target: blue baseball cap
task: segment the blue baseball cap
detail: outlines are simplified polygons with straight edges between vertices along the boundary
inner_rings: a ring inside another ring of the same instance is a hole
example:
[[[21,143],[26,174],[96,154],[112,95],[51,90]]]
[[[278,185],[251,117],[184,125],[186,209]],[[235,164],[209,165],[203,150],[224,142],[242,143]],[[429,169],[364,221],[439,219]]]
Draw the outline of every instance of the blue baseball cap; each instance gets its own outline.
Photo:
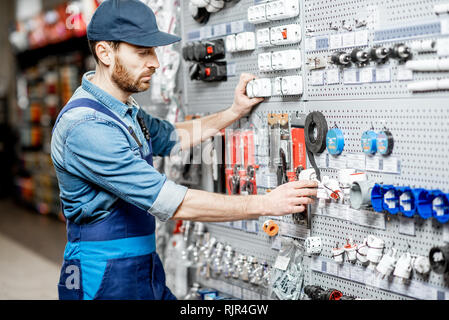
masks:
[[[105,0],[95,11],[87,28],[87,39],[94,41],[119,41],[143,47],[155,47],[168,45],[181,40],[180,37],[159,30],[154,12],[145,4],[138,0]]]

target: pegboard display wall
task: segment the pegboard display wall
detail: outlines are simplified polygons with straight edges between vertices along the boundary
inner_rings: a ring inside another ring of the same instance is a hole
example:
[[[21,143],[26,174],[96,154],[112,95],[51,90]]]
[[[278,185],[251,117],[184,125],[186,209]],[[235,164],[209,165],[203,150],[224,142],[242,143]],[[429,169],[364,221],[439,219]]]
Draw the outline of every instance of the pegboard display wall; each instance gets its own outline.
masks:
[[[318,0],[304,1],[305,54],[307,62],[316,58],[327,59],[335,52],[351,53],[356,48],[368,51],[374,47],[392,48],[395,44],[404,44],[411,47],[423,39],[434,42],[434,47],[430,50],[413,51],[411,59],[415,61],[424,60],[436,60],[447,56],[447,15],[436,15],[434,6],[441,3],[441,0],[427,1],[404,1],[362,0],[333,2]],[[335,65],[328,63],[324,68],[308,70],[305,99],[312,100],[391,98],[422,96],[426,97],[447,96],[448,90],[413,91],[408,87],[410,83],[449,77],[448,70],[437,72],[411,72],[405,68],[405,62],[394,58],[380,62],[370,61],[362,65],[352,63],[342,66]]]
[[[334,179],[338,179],[338,170],[352,168],[367,173],[369,179],[377,183],[431,190],[437,189],[449,194],[449,112],[448,103],[449,91],[445,89],[412,91],[409,84],[431,80],[449,79],[449,69],[438,71],[413,71],[407,68],[407,61],[435,61],[449,56],[449,14],[435,14],[435,6],[448,3],[441,0],[418,1],[396,0],[346,0],[342,1],[308,0],[300,1],[300,13],[298,17],[252,25],[247,22],[247,11],[250,6],[270,1],[243,0],[227,3],[223,10],[212,14],[207,24],[201,26],[190,17],[187,1],[182,1],[183,43],[207,39],[225,38],[213,34],[214,26],[228,24],[240,31],[250,31],[294,23],[301,25],[302,41],[297,44],[269,47],[258,47],[254,50],[237,53],[225,53],[228,66],[228,80],[220,82],[191,81],[188,77],[188,63],[184,61],[183,102],[190,113],[213,113],[231,105],[240,73],[249,72],[261,78],[298,75],[303,79],[304,93],[296,96],[270,96],[246,118],[233,124],[232,128],[253,128],[255,135],[255,157],[259,163],[257,174],[257,192],[262,195],[272,188],[275,174],[268,165],[270,150],[267,116],[272,113],[288,114],[290,122],[297,114],[308,114],[317,110],[325,116],[329,128],[339,128],[343,133],[345,142],[343,153],[336,158],[326,151],[315,157],[322,174]],[[310,208],[311,224],[309,229],[297,224],[291,215],[275,219],[281,226],[279,235],[303,240],[309,236],[321,237],[323,246],[321,254],[311,258],[306,270],[305,283],[336,289],[360,299],[449,299],[449,282],[444,276],[431,272],[428,277],[412,272],[409,284],[397,283],[397,279],[380,279],[375,271],[359,263],[345,262],[338,266],[332,259],[332,249],[350,239],[359,244],[370,234],[385,240],[385,254],[393,245],[400,255],[408,250],[415,255],[427,256],[431,247],[448,244],[448,226],[431,219],[425,220],[417,216],[410,218],[364,209],[357,212],[346,204],[327,204],[324,209],[315,204]],[[208,230],[218,241],[232,246],[236,252],[248,255],[273,265],[279,252],[280,236],[270,238],[262,229],[262,224],[269,216],[253,222],[207,223]],[[411,57],[403,60],[391,58],[381,63],[372,61],[362,65],[340,66],[330,62],[330,56],[337,51],[350,53],[357,48],[367,51],[374,47],[394,48],[399,43],[412,48]],[[258,65],[258,54],[288,49],[300,49],[302,53],[302,68],[285,71],[260,72]],[[361,150],[361,135],[368,130],[380,131],[387,129],[393,134],[394,148],[389,156],[367,156]],[[267,298],[267,291],[232,279],[232,286],[260,294],[260,298]],[[226,287],[226,279],[200,279],[204,285]],[[417,42],[433,43],[432,50],[415,50]],[[317,57],[326,62],[318,66],[312,65]],[[252,295],[239,294],[234,296],[245,299]]]

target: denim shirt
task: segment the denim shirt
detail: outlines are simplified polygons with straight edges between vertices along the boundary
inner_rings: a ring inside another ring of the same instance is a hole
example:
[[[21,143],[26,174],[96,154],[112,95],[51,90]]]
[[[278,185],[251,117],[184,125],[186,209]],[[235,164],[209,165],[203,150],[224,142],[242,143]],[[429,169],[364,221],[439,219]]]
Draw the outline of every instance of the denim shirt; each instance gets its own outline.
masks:
[[[89,224],[104,219],[113,209],[114,203],[120,198],[148,212],[162,221],[166,221],[171,218],[184,198],[188,189],[169,180],[146,162],[142,157],[137,142],[117,121],[107,115],[86,107],[68,110],[60,119],[54,131],[51,142],[51,156],[55,168],[60,190],[60,195],[66,219],[79,224]],[[112,111],[127,125],[132,127],[143,147],[143,157],[147,156],[150,151],[137,120],[137,114],[140,108],[131,96],[127,104],[120,101],[93,84],[89,80],[94,74],[94,70],[83,75],[82,84],[75,92],[70,101],[82,98],[92,99],[103,104]],[[174,147],[179,149],[179,140],[174,126],[167,121],[154,118],[142,111],[140,112],[150,133],[154,155],[167,156]]]

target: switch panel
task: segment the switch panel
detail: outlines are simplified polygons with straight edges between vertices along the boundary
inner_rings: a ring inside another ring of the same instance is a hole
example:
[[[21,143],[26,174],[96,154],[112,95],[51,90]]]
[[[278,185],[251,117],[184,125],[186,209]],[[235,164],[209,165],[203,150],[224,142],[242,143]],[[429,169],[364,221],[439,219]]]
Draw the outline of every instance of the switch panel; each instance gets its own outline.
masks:
[[[248,10],[247,17],[249,22],[255,24],[263,23],[268,21],[266,15],[266,4],[260,4],[262,5],[257,5],[249,7]]]
[[[273,21],[296,17],[299,15],[299,0],[280,0],[278,1],[274,1],[266,3],[266,18]]]
[[[257,30],[257,46],[260,47],[269,47],[272,45],[270,39],[270,28],[265,28]]]
[[[272,27],[270,30],[270,36],[271,44],[276,45],[282,45],[298,43],[301,41],[301,26],[298,24],[290,24],[292,25],[287,25],[276,27]]]

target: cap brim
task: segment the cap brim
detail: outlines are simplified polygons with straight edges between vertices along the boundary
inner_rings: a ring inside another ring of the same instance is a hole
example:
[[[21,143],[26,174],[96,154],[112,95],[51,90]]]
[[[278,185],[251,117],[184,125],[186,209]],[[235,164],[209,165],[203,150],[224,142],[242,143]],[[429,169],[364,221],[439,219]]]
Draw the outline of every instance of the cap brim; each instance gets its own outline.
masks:
[[[155,47],[164,46],[172,44],[181,40],[181,38],[175,35],[160,31],[142,36],[135,36],[127,37],[126,40],[121,40],[134,45],[146,47]]]

